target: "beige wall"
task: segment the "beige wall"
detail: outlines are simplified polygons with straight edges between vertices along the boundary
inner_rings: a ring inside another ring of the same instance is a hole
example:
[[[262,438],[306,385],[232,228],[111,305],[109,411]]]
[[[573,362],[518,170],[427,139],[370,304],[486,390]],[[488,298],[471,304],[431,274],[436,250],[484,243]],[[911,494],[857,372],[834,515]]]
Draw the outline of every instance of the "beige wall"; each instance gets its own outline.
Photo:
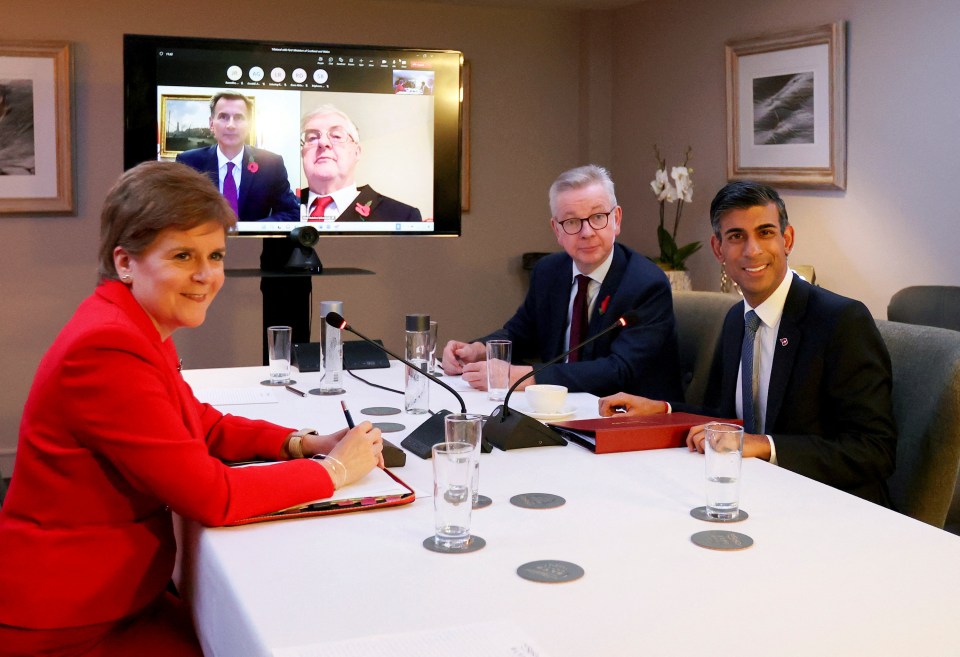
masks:
[[[904,286],[922,284],[960,284],[960,212],[957,205],[957,174],[960,169],[960,74],[956,63],[960,60],[960,4],[933,0],[808,0],[804,2],[758,0],[668,0],[642,3],[617,12],[611,34],[616,92],[612,123],[614,172],[625,214],[641,220],[626,223],[624,241],[649,253],[655,251],[656,204],[648,185],[655,169],[651,145],[657,143],[672,162],[679,158],[689,143],[694,149],[695,203],[686,207],[681,227],[681,241],[709,240],[709,201],[725,180],[725,127],[724,42],[729,39],[848,20],[848,183],[846,192],[782,190],[797,237],[791,262],[814,264],[821,285],[866,302],[875,317],[885,318],[889,296]],[[720,271],[712,255],[703,250],[689,261],[696,289],[716,288]]]
[[[99,203],[122,167],[121,35],[126,32],[425,46],[463,50],[473,64],[472,211],[464,217],[463,239],[326,239],[319,251],[327,266],[356,266],[375,270],[378,276],[322,279],[315,283],[315,300],[342,299],[351,322],[399,350],[404,313],[426,311],[440,320],[441,338],[472,336],[498,325],[521,300],[526,280],[519,266],[520,253],[556,247],[547,227],[545,190],[557,172],[587,159],[611,166],[625,213],[623,242],[652,254],[656,208],[648,186],[654,169],[650,145],[657,141],[672,162],[693,145],[696,193],[681,230],[682,240],[706,239],[709,197],[725,182],[723,42],[730,38],[845,19],[849,21],[848,188],[846,192],[786,191],[785,196],[798,237],[793,261],[814,264],[822,285],[861,299],[881,318],[891,293],[908,284],[960,284],[955,178],[958,167],[960,5],[932,0],[812,0],[802,3],[760,0],[662,0],[611,12],[511,10],[368,0],[233,2],[228,13],[209,0],[170,0],[156,6],[106,0],[85,2],[79,19],[72,3],[36,0],[4,6],[0,39],[62,39],[76,43],[76,138],[79,202],[76,217],[0,217],[0,297],[5,301],[0,328],[0,369],[7,379],[0,401],[0,459],[15,446],[20,413],[38,360],[74,307],[93,288]],[[202,328],[175,336],[187,368],[259,363],[259,294],[256,281],[231,279]],[[697,289],[715,289],[718,268],[705,250],[690,261]],[[252,239],[230,242],[230,265],[254,267],[260,245]]]
[[[0,260],[0,297],[5,301],[0,328],[0,371],[7,376],[0,402],[0,468],[10,472],[1,455],[14,449],[21,410],[39,359],[80,300],[94,288],[99,206],[106,191],[122,169],[122,33],[141,33],[403,45],[463,50],[472,65],[472,209],[463,219],[463,238],[326,238],[318,250],[327,266],[355,266],[377,271],[377,276],[324,278],[314,283],[314,309],[322,299],[343,299],[349,319],[366,334],[383,338],[393,349],[401,349],[404,313],[427,312],[440,321],[441,338],[472,337],[497,327],[521,301],[526,279],[520,268],[520,253],[553,249],[556,244],[547,226],[546,190],[558,170],[578,164],[578,109],[576,88],[579,33],[576,15],[570,12],[505,10],[363,0],[317,2],[286,0],[275,4],[242,0],[225,4],[202,0],[168,0],[158,4],[97,0],[80,4],[39,0],[4,5],[0,39],[59,39],[76,44],[76,144],[79,202],[76,217],[0,217],[4,256]],[[258,364],[260,360],[260,298],[257,279],[229,279],[203,327],[175,335],[186,368]],[[259,240],[231,240],[227,262],[233,266],[257,266]]]

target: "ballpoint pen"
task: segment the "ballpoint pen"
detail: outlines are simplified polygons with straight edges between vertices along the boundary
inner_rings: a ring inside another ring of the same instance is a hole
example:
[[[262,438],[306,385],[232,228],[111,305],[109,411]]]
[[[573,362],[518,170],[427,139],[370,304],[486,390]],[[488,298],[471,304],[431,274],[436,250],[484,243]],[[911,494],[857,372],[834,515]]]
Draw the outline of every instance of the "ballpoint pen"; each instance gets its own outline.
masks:
[[[301,397],[305,397],[306,393],[290,385],[285,385],[284,387],[291,392]]]
[[[350,412],[347,407],[344,401],[341,400],[340,403],[342,410],[349,428],[352,429],[356,426],[355,425]]]

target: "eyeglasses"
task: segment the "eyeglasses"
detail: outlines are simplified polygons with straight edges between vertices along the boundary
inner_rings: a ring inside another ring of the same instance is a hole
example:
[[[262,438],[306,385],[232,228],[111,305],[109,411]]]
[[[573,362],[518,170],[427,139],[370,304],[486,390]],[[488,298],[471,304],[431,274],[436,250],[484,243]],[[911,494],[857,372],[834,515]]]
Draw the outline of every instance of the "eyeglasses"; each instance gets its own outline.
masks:
[[[312,147],[316,146],[325,133],[328,140],[332,145],[338,146],[345,143],[354,141],[353,137],[342,127],[334,127],[325,132],[318,130],[307,130],[302,133],[300,137],[301,141],[301,147],[309,146]]]
[[[572,218],[557,222],[566,234],[572,235],[576,235],[580,233],[584,223],[588,223],[593,230],[601,230],[607,226],[610,214],[614,213],[616,206],[611,211],[604,213],[596,213],[584,218]]]

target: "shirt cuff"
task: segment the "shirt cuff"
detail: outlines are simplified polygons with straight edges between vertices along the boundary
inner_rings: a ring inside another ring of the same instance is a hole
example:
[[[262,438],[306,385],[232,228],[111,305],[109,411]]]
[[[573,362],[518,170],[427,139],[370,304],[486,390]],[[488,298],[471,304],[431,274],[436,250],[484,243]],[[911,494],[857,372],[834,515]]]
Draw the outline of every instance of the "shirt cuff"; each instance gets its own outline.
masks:
[[[775,444],[771,435],[767,434],[766,437],[768,440],[770,447],[771,454],[770,457],[769,462],[774,465],[778,465],[777,461]]]
[[[668,414],[672,413],[672,407],[670,403],[666,401],[664,401],[666,408],[665,413]]]

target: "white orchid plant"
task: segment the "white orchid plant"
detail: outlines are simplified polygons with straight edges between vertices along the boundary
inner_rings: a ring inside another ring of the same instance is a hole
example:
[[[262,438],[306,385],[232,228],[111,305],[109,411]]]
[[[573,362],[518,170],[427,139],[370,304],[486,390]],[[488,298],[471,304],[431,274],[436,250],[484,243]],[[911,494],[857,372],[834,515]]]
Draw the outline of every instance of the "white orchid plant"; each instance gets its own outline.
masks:
[[[656,261],[662,268],[681,271],[685,269],[685,260],[702,247],[701,242],[694,242],[681,247],[676,245],[676,238],[684,204],[692,201],[693,194],[692,169],[687,166],[692,156],[692,146],[687,148],[682,166],[672,167],[668,177],[666,162],[655,144],[654,150],[658,168],[654,179],[650,185],[659,202],[659,223],[657,232],[660,254]],[[665,228],[665,204],[677,202],[672,231]]]

